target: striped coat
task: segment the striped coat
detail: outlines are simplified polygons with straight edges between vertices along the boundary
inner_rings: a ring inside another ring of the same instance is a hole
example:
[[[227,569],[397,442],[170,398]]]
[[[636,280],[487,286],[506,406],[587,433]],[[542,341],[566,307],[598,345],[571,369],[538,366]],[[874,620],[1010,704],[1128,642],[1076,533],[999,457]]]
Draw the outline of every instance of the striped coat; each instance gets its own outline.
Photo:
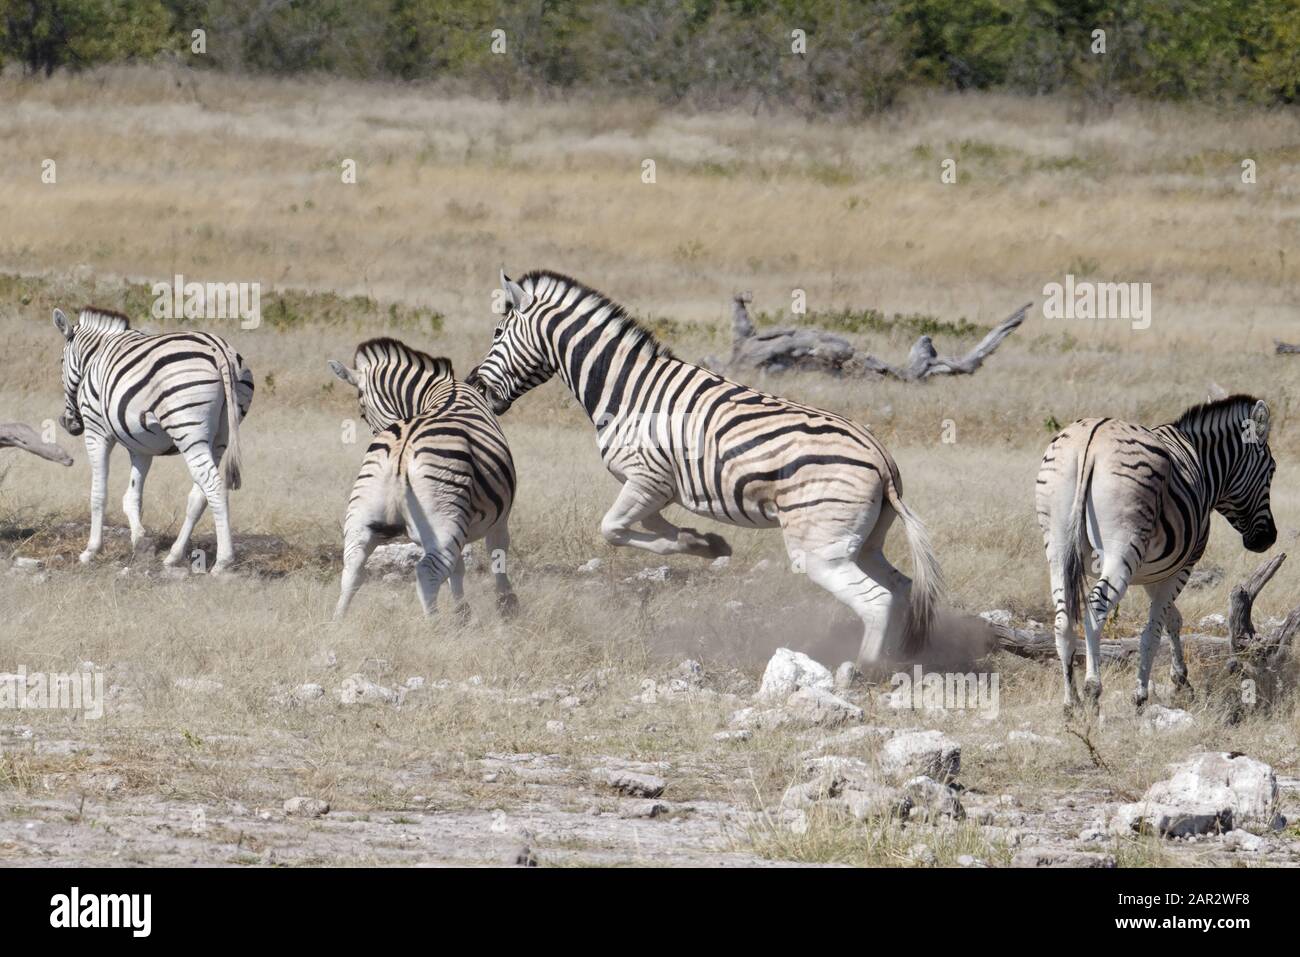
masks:
[[[1036,507],[1047,553],[1056,621],[1056,638],[1064,672],[1066,707],[1076,704],[1072,678],[1076,623],[1083,617],[1088,663],[1085,690],[1093,703],[1100,694],[1099,635],[1106,618],[1132,584],[1144,585],[1152,600],[1148,622],[1141,636],[1136,704],[1140,707],[1147,700],[1151,661],[1162,630],[1169,635],[1173,656],[1172,673],[1176,687],[1189,687],[1179,634],[1181,618],[1174,604],[1208,543],[1211,514],[1218,510],[1241,535],[1246,549],[1265,552],[1277,540],[1269,496],[1275,463],[1268,446],[1270,417],[1267,405],[1254,397],[1238,395],[1190,408],[1172,423],[1151,428],[1104,417],[1078,420],[1055,437],[1045,453],[1037,478]],[[1085,579],[1092,576],[1096,582],[1089,591]]]
[[[516,488],[515,470],[508,445],[487,403],[477,391],[456,380],[449,360],[431,356],[390,337],[366,341],[357,347],[352,369],[334,360],[329,364],[335,375],[357,389],[361,415],[374,434],[353,487],[344,522],[344,572],[335,617],[342,618],[363,578],[366,558],[381,540],[404,535],[421,544],[424,554],[417,566],[417,587],[425,613],[432,614],[442,582],[449,581],[454,599],[463,613],[463,549],[468,543],[485,538],[502,612],[513,613],[517,604],[505,565],[509,544],[508,519]]]
[[[698,515],[732,525],[754,528],[780,527],[794,566],[850,606],[865,623],[859,661],[865,666],[924,639],[940,595],[941,577],[923,524],[903,503],[901,478],[893,458],[867,429],[837,414],[762,393],[676,357],[617,304],[578,281],[553,272],[533,272],[517,283],[502,275],[508,310],[495,329],[493,346],[468,379],[483,389],[501,415],[520,395],[558,375],[595,425],[599,450],[606,468],[624,484],[601,526],[609,543],[640,548],[659,554],[689,554],[713,559],[731,552],[719,534],[674,526],[660,512],[673,502]],[[911,551],[916,582],[909,580],[883,557],[885,535],[895,518],[901,519]]]
[[[122,505],[130,523],[133,549],[138,548],[145,536],[142,515],[143,486],[154,456],[182,455],[193,479],[184,524],[164,563],[172,566],[185,558],[193,528],[207,506],[212,509],[217,532],[217,559],[212,571],[225,571],[233,561],[227,491],[240,488],[240,423],[252,405],[253,375],[236,352],[220,337],[199,331],[152,335],[131,329],[128,318],[116,312],[88,307],[82,310],[75,326],[60,309],[54,310],[54,324],[65,340],[61,372],[66,406],[60,422],[71,435],[83,435],[92,472],[90,540],[80,560],[87,563],[101,550],[104,507],[110,452],[121,443],[131,456],[132,476]]]

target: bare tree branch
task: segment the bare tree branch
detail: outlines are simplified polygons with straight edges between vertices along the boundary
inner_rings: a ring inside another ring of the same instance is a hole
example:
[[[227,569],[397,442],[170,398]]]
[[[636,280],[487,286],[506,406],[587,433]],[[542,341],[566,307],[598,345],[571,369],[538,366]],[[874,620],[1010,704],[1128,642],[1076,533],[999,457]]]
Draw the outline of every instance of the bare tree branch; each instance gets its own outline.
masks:
[[[731,359],[725,367],[729,369],[755,369],[772,372],[795,370],[828,372],[835,375],[888,377],[907,382],[922,381],[932,376],[972,374],[1025,319],[1031,304],[1026,304],[989,332],[978,345],[964,356],[939,356],[930,336],[923,334],[913,346],[904,366],[895,366],[867,353],[858,351],[847,338],[823,330],[800,328],[758,332],[748,313],[752,295],[746,291],[733,297],[733,339]],[[716,368],[723,364],[706,358],[703,364]]]
[[[73,458],[57,444],[49,444],[42,441],[38,433],[28,425],[17,423],[0,423],[0,448],[13,447],[26,450],[42,458],[68,466],[73,465]]]

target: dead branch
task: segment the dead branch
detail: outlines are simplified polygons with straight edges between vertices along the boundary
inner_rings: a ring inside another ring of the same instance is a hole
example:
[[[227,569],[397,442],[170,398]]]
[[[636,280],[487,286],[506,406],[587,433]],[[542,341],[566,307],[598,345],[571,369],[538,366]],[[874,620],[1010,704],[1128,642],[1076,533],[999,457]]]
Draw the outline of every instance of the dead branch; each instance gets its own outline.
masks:
[[[912,347],[905,365],[894,366],[870,354],[859,351],[844,337],[818,329],[783,329],[760,333],[756,329],[746,309],[753,296],[745,291],[733,297],[733,345],[727,370],[748,369],[775,372],[794,370],[826,372],[835,375],[888,377],[907,382],[923,381],[931,376],[973,374],[1010,333],[1024,321],[1031,304],[1026,304],[989,332],[977,346],[964,356],[939,356],[930,336],[922,335]],[[716,360],[706,359],[703,364],[712,368],[721,366]]]
[[[1279,340],[1274,340],[1275,344],[1275,350],[1276,354],[1296,354],[1300,353],[1300,345],[1286,343]]]
[[[1033,631],[1000,624],[990,623],[989,627],[995,635],[995,645],[998,649],[1025,658],[1037,660],[1056,660],[1058,656],[1054,635],[1046,631]],[[1122,662],[1138,651],[1140,641],[1136,638],[1119,639],[1101,639],[1100,652],[1102,661],[1108,663]],[[1229,652],[1229,639],[1219,636],[1194,633],[1181,636],[1183,644],[1198,647],[1211,656],[1227,656]],[[1076,658],[1083,658],[1087,654],[1083,640],[1077,640],[1075,651]]]
[[[42,458],[70,467],[74,462],[72,457],[58,445],[43,442],[36,431],[29,426],[19,423],[0,423],[0,448],[13,447],[25,450]]]

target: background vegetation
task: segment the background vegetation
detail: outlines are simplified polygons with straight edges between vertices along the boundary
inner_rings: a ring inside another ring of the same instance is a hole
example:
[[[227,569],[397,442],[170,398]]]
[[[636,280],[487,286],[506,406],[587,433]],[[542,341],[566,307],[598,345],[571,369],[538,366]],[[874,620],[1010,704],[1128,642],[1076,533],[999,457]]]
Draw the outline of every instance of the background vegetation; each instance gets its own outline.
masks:
[[[1300,77],[1300,0],[833,0],[325,0],[0,0],[0,58],[33,73],[170,54],[213,69],[278,74],[320,71],[367,79],[448,80],[504,98],[527,90],[617,89],[700,106],[791,107],[810,112],[869,113],[891,105],[905,88],[998,89],[1032,93],[1069,92],[1109,105],[1119,95],[1265,103],[1294,102]],[[1093,52],[1093,30],[1105,30],[1105,56]],[[807,52],[793,52],[794,30],[804,30]],[[204,29],[204,53],[194,54],[192,34]],[[505,51],[493,52],[495,30],[504,31]]]

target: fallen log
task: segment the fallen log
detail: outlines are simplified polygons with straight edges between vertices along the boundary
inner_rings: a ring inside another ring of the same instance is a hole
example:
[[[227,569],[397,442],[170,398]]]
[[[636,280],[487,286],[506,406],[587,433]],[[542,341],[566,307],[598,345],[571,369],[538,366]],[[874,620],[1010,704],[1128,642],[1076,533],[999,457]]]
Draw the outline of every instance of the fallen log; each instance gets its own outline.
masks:
[[[1300,353],[1300,345],[1286,343],[1279,340],[1274,340],[1276,354],[1296,354]]]
[[[1057,660],[1058,656],[1054,635],[1050,632],[1016,628],[1012,626],[990,622],[989,627],[995,635],[995,648],[1021,657],[1038,660]],[[1120,639],[1101,639],[1100,652],[1103,662],[1112,663],[1122,662],[1139,650],[1139,639],[1135,637]],[[1229,638],[1199,633],[1181,635],[1184,644],[1198,647],[1210,656],[1227,658],[1230,654]],[[1086,645],[1081,637],[1076,641],[1075,658],[1086,658]]]
[[[60,445],[44,442],[36,431],[29,426],[19,423],[0,423],[0,448],[9,447],[23,449],[42,458],[67,466],[73,465],[73,458]]]
[[[973,374],[998,347],[1024,320],[1032,303],[1027,303],[985,335],[981,342],[964,356],[939,356],[930,336],[923,334],[911,348],[906,364],[896,366],[855,348],[847,338],[822,330],[803,328],[791,328],[759,332],[749,316],[747,306],[753,297],[747,292],[733,296],[733,341],[730,361],[724,364],[707,357],[702,363],[711,368],[722,368],[728,371],[753,369],[767,372],[816,371],[837,375],[886,377],[907,382],[923,381],[933,376]]]

